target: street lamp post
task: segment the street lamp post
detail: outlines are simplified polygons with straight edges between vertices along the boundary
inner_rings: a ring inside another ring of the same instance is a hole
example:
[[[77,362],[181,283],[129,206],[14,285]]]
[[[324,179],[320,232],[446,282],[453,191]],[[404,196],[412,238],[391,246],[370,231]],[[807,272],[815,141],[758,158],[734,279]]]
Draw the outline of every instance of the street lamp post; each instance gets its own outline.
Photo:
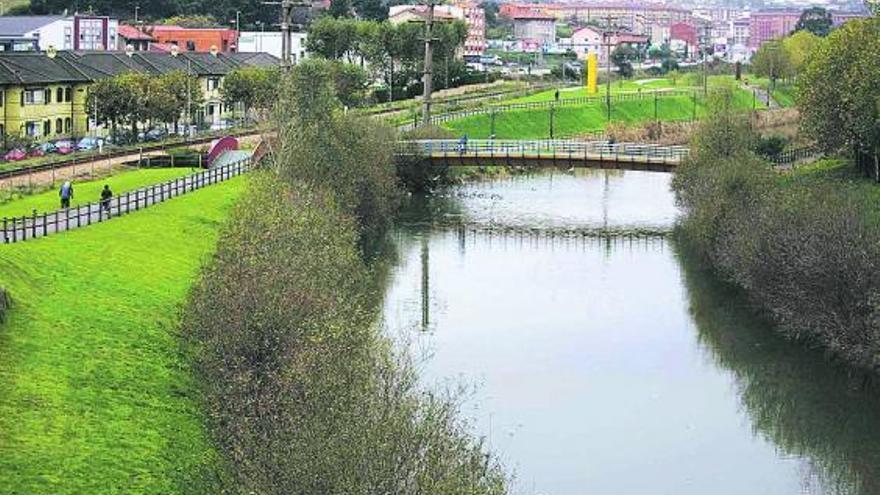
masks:
[[[140,9],[139,5],[136,5],[134,8],[134,25],[137,26],[139,22],[138,20],[139,16],[139,9]]]

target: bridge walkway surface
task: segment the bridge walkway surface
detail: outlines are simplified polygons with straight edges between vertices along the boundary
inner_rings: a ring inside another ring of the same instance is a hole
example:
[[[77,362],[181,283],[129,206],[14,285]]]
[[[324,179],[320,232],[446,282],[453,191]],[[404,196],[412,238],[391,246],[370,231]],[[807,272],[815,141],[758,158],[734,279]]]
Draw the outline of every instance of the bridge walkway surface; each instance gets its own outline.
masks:
[[[607,168],[658,171],[671,171],[689,155],[688,147],[632,143],[614,143],[607,141],[551,140],[529,141],[503,140],[417,140],[398,142],[396,153],[400,156],[413,156],[434,165],[449,166],[510,166]]]
[[[35,209],[31,215],[13,218],[5,217],[0,220],[0,243],[15,243],[48,236],[102,222],[137,211],[199,189],[222,182],[242,174],[251,168],[250,154],[235,154],[237,160],[225,161],[222,165],[170,181],[119,194],[111,199],[108,205],[104,206],[99,202],[39,214]]]

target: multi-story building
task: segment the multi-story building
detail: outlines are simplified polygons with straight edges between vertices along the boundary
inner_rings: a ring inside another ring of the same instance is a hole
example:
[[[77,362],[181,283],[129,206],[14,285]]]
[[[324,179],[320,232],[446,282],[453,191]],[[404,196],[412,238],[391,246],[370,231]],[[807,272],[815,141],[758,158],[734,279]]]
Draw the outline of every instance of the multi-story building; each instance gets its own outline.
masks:
[[[648,36],[619,31],[607,31],[596,27],[586,26],[574,32],[571,39],[571,44],[568,48],[575,52],[578,58],[582,60],[586,59],[588,54],[592,53],[596,54],[601,65],[607,64],[609,54],[620,45],[629,45],[641,50],[647,45],[649,40]]]
[[[275,66],[280,61],[266,54],[238,54],[135,52],[130,53],[61,51],[56,53],[30,52],[0,53],[0,135],[5,136],[26,136],[40,141],[82,137],[91,132],[98,132],[90,118],[90,112],[86,105],[89,88],[94,81],[129,72],[134,72],[157,76],[177,71],[188,72],[197,76],[205,98],[204,105],[195,117],[196,121],[207,125],[217,122],[228,109],[224,108],[220,92],[225,75],[239,67],[248,66]]]
[[[486,47],[485,24],[485,11],[475,3],[467,1],[435,6],[434,15],[435,20],[443,22],[458,20],[464,21],[467,27],[467,36],[461,54],[465,56],[478,56],[484,54]],[[424,22],[427,15],[427,5],[399,5],[390,7],[389,20],[393,25],[405,22]]]
[[[248,32],[240,32],[238,49],[240,53],[266,53],[278,58],[282,58],[282,51],[283,33],[279,32]],[[292,63],[295,64],[308,57],[307,46],[307,33],[294,32],[290,34]]]
[[[596,23],[624,29],[637,34],[649,34],[653,26],[668,26],[677,22],[691,22],[692,15],[690,10],[665,5],[630,3],[567,3],[565,4],[549,4],[545,6],[546,12],[560,20],[564,20],[578,24]]]
[[[151,46],[156,41],[153,37],[147,34],[133,26],[125,25],[120,25],[118,29],[118,50],[123,51],[129,50],[138,51],[149,51]]]
[[[751,50],[756,50],[767,41],[782,38],[793,32],[802,13],[798,10],[766,10],[751,13],[750,20],[749,40],[748,45]],[[867,16],[865,14],[850,12],[831,12],[833,26],[838,26],[850,20]]]
[[[801,11],[783,10],[765,10],[767,11],[752,12],[750,17],[749,36],[749,41],[748,45],[750,49],[756,50],[767,41],[778,39],[784,37],[793,32],[801,15]]]
[[[238,37],[238,31],[233,29],[217,28],[187,28],[170,25],[154,25],[144,27],[143,31],[152,37],[159,46],[158,48],[167,50],[171,46],[176,46],[180,51],[197,52],[209,52],[216,51],[220,53],[229,53],[237,51]]]
[[[484,9],[475,2],[458,2],[453,5],[462,10],[465,22],[468,28],[467,35],[464,46],[464,56],[479,56],[483,55],[486,49],[486,36],[485,13]]]
[[[118,21],[109,17],[85,15],[75,15],[71,16],[8,16],[0,17],[0,51],[55,50],[116,50],[118,45]]]
[[[513,18],[514,26],[514,35],[515,39],[521,42],[526,49],[531,50],[535,50],[540,49],[544,46],[554,44],[556,40],[556,18],[552,16],[542,14],[522,13]]]

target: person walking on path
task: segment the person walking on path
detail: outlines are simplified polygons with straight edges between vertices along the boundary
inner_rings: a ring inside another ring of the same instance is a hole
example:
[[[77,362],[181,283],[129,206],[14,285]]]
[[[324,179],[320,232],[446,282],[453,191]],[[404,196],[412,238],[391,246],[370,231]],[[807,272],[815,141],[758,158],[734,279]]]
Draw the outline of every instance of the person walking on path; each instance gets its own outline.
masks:
[[[108,219],[111,215],[111,201],[113,194],[110,189],[109,185],[105,185],[101,193],[101,207],[107,214]]]
[[[559,89],[556,89],[555,94],[555,101],[558,102],[560,98],[560,93]]]
[[[73,187],[70,181],[65,181],[62,185],[59,191],[60,201],[61,199],[61,208],[66,209],[70,208],[70,203],[74,193]]]

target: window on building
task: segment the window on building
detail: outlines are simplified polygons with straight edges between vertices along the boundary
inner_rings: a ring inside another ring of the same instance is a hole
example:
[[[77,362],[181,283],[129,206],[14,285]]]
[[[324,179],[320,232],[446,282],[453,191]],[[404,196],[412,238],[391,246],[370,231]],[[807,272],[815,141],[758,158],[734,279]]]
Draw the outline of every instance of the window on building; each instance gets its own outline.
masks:
[[[72,119],[68,117],[69,118],[65,118],[64,123],[64,128],[66,133],[70,133],[72,130]]]
[[[45,103],[49,105],[52,101],[52,92],[50,88],[46,88],[44,89],[45,97]]]
[[[55,130],[56,134],[61,134],[64,132],[63,127],[63,121],[61,118],[57,118],[59,119],[56,119],[56,128]]]
[[[56,91],[56,102],[62,102],[63,100],[63,96],[64,92],[63,88],[59,87]]]
[[[47,120],[43,122],[43,136],[47,136],[52,133],[51,132],[52,127],[51,122],[50,120]]]
[[[186,41],[186,50],[189,51],[194,51],[196,50],[196,46],[194,41]]]
[[[67,102],[71,102],[72,100],[72,88],[68,87],[66,88],[65,89],[65,94],[64,101]]]
[[[218,77],[210,77],[207,81],[207,87],[208,91],[213,91],[218,89],[220,85],[220,78]]]
[[[27,136],[32,137],[38,137],[40,128],[39,123],[31,121],[25,123],[25,132]]]
[[[22,105],[37,105],[45,103],[45,97],[46,93],[44,89],[40,88],[41,89],[27,89],[22,92]]]

